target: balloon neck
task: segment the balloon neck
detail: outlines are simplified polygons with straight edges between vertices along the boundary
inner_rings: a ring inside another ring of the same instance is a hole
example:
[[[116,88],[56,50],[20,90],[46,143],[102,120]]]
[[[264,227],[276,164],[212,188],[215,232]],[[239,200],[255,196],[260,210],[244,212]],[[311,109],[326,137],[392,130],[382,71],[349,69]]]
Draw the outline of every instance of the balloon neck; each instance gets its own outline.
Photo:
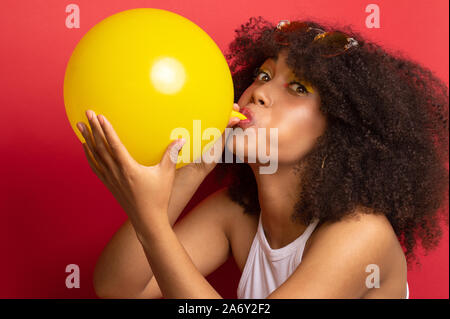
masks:
[[[238,119],[244,120],[248,118],[243,114],[237,111],[233,110],[232,109],[230,116],[230,118],[235,117],[240,118]]]

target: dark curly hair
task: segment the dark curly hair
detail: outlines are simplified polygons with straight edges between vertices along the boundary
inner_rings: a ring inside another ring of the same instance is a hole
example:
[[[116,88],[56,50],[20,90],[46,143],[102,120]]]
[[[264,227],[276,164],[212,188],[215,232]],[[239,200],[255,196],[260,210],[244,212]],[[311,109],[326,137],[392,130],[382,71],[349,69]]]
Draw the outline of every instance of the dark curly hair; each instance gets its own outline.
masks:
[[[328,127],[315,146],[302,161],[301,187],[293,216],[306,224],[318,217],[321,222],[338,220],[363,208],[365,213],[386,214],[404,250],[408,263],[417,259],[415,253],[419,238],[423,248],[428,251],[438,244],[442,234],[440,220],[444,220],[448,228],[448,87],[428,69],[399,52],[388,52],[378,44],[364,40],[362,36],[348,27],[338,28],[329,24],[306,20],[312,26],[326,31],[335,30],[342,31],[359,42],[359,46],[332,58],[320,57],[318,46],[311,45],[314,34],[297,31],[289,34],[288,54],[286,62],[295,75],[306,80],[318,89],[321,101],[320,110],[327,116]],[[238,29],[226,55],[234,81],[235,103],[254,79],[254,72],[267,58],[276,56],[285,47],[274,41],[275,26],[260,16],[251,18]],[[215,172],[219,182],[229,181],[228,194],[231,199],[241,205],[247,214],[260,214],[257,186],[253,172],[248,164],[226,164],[223,157]]]

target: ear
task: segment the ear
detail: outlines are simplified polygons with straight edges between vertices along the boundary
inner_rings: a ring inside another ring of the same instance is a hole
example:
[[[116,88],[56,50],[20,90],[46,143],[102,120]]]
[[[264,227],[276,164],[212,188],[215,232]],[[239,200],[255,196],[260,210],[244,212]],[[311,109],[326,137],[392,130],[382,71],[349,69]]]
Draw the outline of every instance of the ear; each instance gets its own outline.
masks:
[[[169,144],[165,151],[159,164],[159,165],[165,169],[171,170],[176,168],[177,161],[179,153],[185,143],[186,142],[184,138],[182,138],[174,141]]]

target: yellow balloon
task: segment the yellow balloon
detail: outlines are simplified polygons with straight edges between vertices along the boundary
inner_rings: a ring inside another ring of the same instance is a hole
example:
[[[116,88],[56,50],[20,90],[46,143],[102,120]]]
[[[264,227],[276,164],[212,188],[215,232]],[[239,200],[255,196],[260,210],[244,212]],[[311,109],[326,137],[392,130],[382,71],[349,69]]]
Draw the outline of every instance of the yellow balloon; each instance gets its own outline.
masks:
[[[81,121],[88,123],[84,112],[90,108],[97,114],[103,114],[110,121],[122,142],[135,160],[144,165],[154,165],[159,162],[169,143],[179,137],[186,137],[186,143],[181,152],[178,167],[186,165],[180,159],[189,157],[189,163],[200,157],[220,136],[214,134],[208,136],[207,128],[217,128],[221,135],[231,116],[245,117],[240,113],[233,111],[233,86],[231,74],[227,63],[221,51],[212,39],[198,26],[186,18],[166,10],[150,8],[139,8],[125,11],[115,14],[101,21],[88,31],[76,46],[67,65],[64,81],[64,100],[67,116],[75,133],[83,143],[84,139],[76,127],[76,123]]]

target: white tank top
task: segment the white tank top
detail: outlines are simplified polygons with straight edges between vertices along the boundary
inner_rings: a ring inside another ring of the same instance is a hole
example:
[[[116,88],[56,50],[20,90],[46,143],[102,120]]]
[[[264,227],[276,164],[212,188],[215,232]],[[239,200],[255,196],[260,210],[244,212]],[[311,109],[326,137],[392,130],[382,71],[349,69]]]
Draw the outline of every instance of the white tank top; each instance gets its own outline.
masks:
[[[257,231],[251,246],[239,283],[236,296],[240,299],[264,299],[273,291],[286,281],[287,279],[294,271],[301,262],[305,244],[320,220],[313,221],[299,237],[290,243],[283,247],[278,249],[272,249],[268,243],[263,230],[260,213]],[[409,289],[407,284],[406,300],[409,298]]]

